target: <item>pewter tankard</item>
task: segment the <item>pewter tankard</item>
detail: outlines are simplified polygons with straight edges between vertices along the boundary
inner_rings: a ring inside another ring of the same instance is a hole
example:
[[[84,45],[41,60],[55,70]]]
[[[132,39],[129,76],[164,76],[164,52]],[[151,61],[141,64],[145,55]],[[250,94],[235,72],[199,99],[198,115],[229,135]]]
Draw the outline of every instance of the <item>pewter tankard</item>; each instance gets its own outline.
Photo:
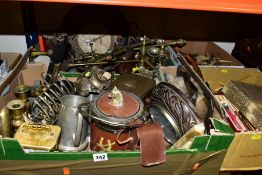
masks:
[[[86,103],[91,102],[91,95],[87,98],[75,95],[66,95],[61,98],[61,107],[58,116],[57,124],[61,127],[62,131],[60,141],[58,148],[61,151],[81,151],[87,148],[89,143],[90,143],[90,128],[89,128],[87,119],[83,118],[82,114],[80,114],[78,110],[78,106],[83,103]]]

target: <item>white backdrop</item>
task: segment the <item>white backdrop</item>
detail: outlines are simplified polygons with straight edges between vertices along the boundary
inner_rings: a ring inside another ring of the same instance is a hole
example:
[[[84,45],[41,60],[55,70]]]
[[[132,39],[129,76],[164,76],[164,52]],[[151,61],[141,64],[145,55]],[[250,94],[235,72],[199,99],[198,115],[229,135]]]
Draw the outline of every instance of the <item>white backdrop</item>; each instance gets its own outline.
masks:
[[[0,35],[0,52],[13,52],[20,53],[24,54],[27,49],[27,47],[25,37],[24,35]]]
[[[0,52],[13,52],[24,53],[26,50],[27,49],[25,37],[24,35],[0,35]],[[231,42],[214,42],[218,45],[230,54],[231,54],[232,50],[234,47],[235,43]]]

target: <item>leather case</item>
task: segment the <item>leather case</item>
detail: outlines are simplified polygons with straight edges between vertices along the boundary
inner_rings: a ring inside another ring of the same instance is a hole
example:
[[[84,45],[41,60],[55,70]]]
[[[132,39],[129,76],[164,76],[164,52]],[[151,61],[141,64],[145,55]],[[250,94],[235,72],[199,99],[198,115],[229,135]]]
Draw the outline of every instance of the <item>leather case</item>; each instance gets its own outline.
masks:
[[[140,150],[141,154],[141,164],[144,166],[151,166],[159,164],[164,163],[166,159],[165,150],[165,144],[164,135],[162,129],[160,125],[155,123],[146,124],[140,127],[132,129],[127,132],[120,130],[116,133],[108,132],[98,127],[93,123],[91,127],[92,131],[91,138],[91,149],[97,151],[126,150]]]
[[[164,134],[160,125],[155,123],[150,123],[136,129],[137,133],[140,143],[141,160],[141,164],[144,166],[151,166],[160,164],[165,162],[166,161],[165,148]]]
[[[109,89],[113,89],[114,85],[115,86],[120,90],[130,92],[136,95],[142,99],[145,99],[146,97],[156,84],[156,83],[154,80],[134,74],[126,73],[127,74],[123,74],[118,78],[112,82],[109,88]]]
[[[128,131],[124,131],[120,130],[118,133],[110,132],[112,131],[107,131],[104,129],[103,129],[98,125],[94,123],[92,123],[91,126],[91,141],[90,146],[91,150],[98,151],[102,151],[121,150],[136,150],[137,148],[138,143],[137,139],[132,140],[134,141],[126,142],[127,139],[131,137],[133,138],[137,138],[136,132],[132,129],[127,132]],[[118,139],[119,141],[119,142],[117,141]]]

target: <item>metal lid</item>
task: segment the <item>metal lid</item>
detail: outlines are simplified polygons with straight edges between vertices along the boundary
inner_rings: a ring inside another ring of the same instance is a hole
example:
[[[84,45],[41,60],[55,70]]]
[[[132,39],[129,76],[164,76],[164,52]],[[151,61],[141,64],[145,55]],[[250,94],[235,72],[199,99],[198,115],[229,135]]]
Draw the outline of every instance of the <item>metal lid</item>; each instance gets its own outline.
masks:
[[[103,123],[111,126],[115,126],[123,128],[130,127],[130,123],[134,122],[134,121],[142,116],[144,105],[141,99],[137,96],[129,92],[121,91],[122,96],[123,100],[121,105],[116,105],[112,103],[112,99],[110,96],[110,92],[104,92],[98,95],[93,101],[91,105],[92,105],[92,110],[95,115],[93,119],[97,120]]]
[[[138,112],[139,108],[139,103],[135,96],[125,93],[123,93],[123,105],[119,106],[116,106],[112,105],[111,100],[108,96],[109,96],[109,92],[105,93],[97,100],[97,107],[104,115],[117,117],[118,118],[127,118],[134,115]]]

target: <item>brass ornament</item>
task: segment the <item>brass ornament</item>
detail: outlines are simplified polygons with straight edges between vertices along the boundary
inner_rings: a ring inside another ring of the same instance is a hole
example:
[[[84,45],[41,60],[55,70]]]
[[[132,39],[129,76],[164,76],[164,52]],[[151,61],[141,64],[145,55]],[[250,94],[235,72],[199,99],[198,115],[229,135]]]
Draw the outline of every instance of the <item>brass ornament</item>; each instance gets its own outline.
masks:
[[[14,136],[22,146],[24,148],[42,150],[54,150],[56,149],[59,138],[61,132],[61,128],[59,126],[51,125],[38,125],[30,123],[23,123],[18,129]]]
[[[25,102],[28,102],[28,94],[30,90],[29,86],[23,85],[19,85],[15,87],[14,92],[17,97]]]
[[[21,100],[13,100],[7,103],[7,107],[10,111],[11,116],[12,120],[12,127],[14,128],[15,132],[23,122],[24,123],[23,113],[25,112],[25,102],[24,102]]]
[[[0,114],[0,135],[3,137],[12,137],[13,132],[12,129],[11,119],[10,112],[5,106],[1,111]]]

